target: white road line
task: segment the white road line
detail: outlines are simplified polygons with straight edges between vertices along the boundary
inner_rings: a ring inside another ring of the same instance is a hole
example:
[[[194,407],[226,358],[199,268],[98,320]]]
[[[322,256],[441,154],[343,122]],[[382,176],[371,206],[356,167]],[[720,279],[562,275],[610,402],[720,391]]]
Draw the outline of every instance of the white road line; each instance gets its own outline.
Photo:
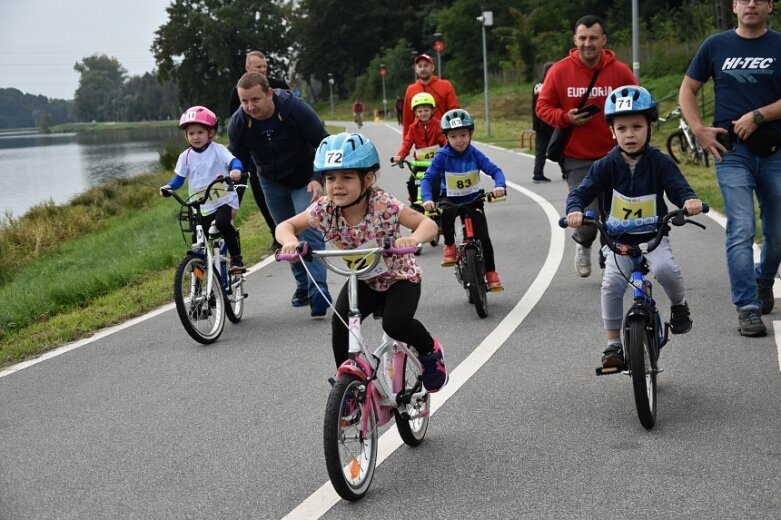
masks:
[[[4,377],[39,363],[58,356],[96,341],[133,326],[146,320],[175,308],[175,303],[170,303],[121,324],[104,329],[97,332],[88,338],[76,341],[44,353],[40,357],[13,365],[10,367],[0,371],[0,378]],[[251,274],[275,261],[273,255],[269,255],[263,261],[248,268],[247,275]]]
[[[473,376],[504,344],[540,300],[553,279],[563,256],[565,244],[565,234],[558,225],[559,213],[547,200],[515,183],[507,182],[508,186],[526,195],[541,207],[547,216],[551,231],[551,241],[546,259],[541,270],[520,301],[472,353],[457,367],[451,371],[449,381],[443,390],[432,396],[431,414],[433,414]],[[320,517],[339,502],[340,498],[328,481],[283,518],[283,520],[315,519]],[[397,431],[394,427],[388,430],[379,440],[377,462],[378,466],[403,443]]]

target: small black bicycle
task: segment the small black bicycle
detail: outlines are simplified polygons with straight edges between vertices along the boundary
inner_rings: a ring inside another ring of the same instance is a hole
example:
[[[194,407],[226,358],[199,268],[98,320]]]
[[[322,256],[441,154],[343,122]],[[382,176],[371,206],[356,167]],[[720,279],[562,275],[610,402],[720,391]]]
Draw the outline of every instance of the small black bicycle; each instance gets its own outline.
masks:
[[[663,323],[656,302],[653,298],[651,281],[645,278],[649,271],[645,255],[654,250],[661,242],[665,230],[669,229],[668,224],[679,226],[691,223],[705,230],[704,225],[684,217],[688,216],[683,209],[675,209],[661,218],[657,216],[645,218],[630,219],[611,225],[610,231],[588,211],[583,220],[583,224],[597,228],[614,255],[627,256],[631,258],[633,267],[630,274],[622,273],[627,282],[633,288],[633,303],[627,311],[623,321],[623,332],[626,368],[623,372],[631,377],[636,407],[640,423],[648,430],[652,429],[656,422],[657,400],[657,376],[662,370],[658,365],[658,360],[661,349],[669,340],[669,323]],[[617,242],[617,237],[634,229],[653,225],[657,230],[656,234],[649,242],[636,245],[628,245]],[[604,368],[600,367],[596,369],[596,375],[606,375],[620,372],[617,368]],[[564,228],[568,227],[567,218],[563,217],[559,222],[560,227]],[[703,213],[709,212],[709,206],[703,202]]]

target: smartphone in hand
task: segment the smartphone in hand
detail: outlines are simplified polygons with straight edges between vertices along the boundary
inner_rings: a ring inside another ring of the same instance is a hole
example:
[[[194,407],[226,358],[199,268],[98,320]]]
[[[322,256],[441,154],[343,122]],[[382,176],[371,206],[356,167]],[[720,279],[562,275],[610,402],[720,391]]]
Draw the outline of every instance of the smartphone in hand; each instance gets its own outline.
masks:
[[[586,113],[592,116],[601,111],[599,107],[593,104],[584,107],[580,109],[575,113],[577,114],[581,114]]]

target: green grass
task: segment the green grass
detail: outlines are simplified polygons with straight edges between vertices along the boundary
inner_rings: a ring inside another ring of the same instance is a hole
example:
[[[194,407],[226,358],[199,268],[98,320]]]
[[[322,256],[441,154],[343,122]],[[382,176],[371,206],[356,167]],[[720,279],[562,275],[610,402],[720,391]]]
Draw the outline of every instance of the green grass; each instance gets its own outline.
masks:
[[[0,220],[0,366],[20,361],[144,313],[172,300],[172,282],[175,268],[187,248],[178,227],[178,205],[171,199],[161,199],[156,189],[171,177],[170,170],[127,179],[118,179],[86,192],[67,205],[44,204],[37,206],[19,218],[6,217]],[[509,148],[520,148],[520,134],[531,127],[531,83],[493,89],[490,94],[491,136],[486,133],[483,93],[459,95],[460,103],[477,119],[476,140]],[[249,192],[236,220],[242,229],[242,251],[246,262],[255,263],[271,252],[265,248],[272,240]],[[699,196],[717,209],[723,208],[713,169],[683,165],[682,169]],[[674,107],[678,78],[662,78],[646,83],[659,99],[669,96],[662,104],[662,114]],[[57,131],[91,131],[143,125],[171,125],[170,121],[156,123],[90,124],[57,127]],[[352,120],[351,103],[347,101],[335,104],[335,120]],[[672,122],[655,130],[654,143],[663,148],[666,136],[676,128]],[[315,106],[322,119],[331,119],[330,103]],[[329,133],[341,132],[344,128],[330,126]]]

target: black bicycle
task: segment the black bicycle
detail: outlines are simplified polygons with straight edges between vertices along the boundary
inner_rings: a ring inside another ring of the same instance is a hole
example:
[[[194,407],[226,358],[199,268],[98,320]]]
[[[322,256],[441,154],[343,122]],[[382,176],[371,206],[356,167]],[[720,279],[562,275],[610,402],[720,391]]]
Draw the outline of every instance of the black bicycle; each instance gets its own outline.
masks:
[[[436,211],[426,211],[423,206],[421,190],[421,181],[427,169],[431,165],[431,160],[418,160],[410,161],[403,159],[396,164],[391,160],[392,164],[397,166],[402,170],[406,164],[410,171],[410,176],[408,183],[411,192],[414,191],[410,188],[415,185],[416,200],[412,201],[410,207],[430,218],[438,225],[438,233],[436,237],[430,241],[430,245],[434,246],[438,245],[442,234],[440,213]]]
[[[623,372],[631,377],[636,407],[640,423],[649,430],[655,425],[657,406],[657,374],[662,371],[657,364],[661,349],[669,340],[669,322],[663,322],[656,301],[652,298],[652,282],[644,277],[649,271],[645,255],[651,252],[661,243],[664,232],[669,228],[669,224],[680,226],[691,223],[705,230],[705,225],[689,219],[683,209],[675,209],[660,219],[658,216],[632,219],[604,224],[587,213],[582,223],[597,228],[614,255],[627,256],[632,260],[632,270],[629,274],[621,273],[633,290],[633,303],[627,311],[623,321],[623,331],[626,368]],[[656,235],[646,243],[635,245],[620,244],[619,240],[621,235],[636,229],[646,227],[656,229]],[[619,373],[617,368],[599,368],[595,369],[598,376]],[[558,223],[562,228],[568,227],[567,218],[563,217]],[[710,210],[708,204],[703,204],[703,214]]]
[[[457,262],[455,266],[454,273],[458,282],[462,284],[467,293],[469,303],[473,304],[479,317],[484,318],[488,316],[487,287],[485,264],[483,249],[481,242],[475,235],[473,225],[472,214],[476,207],[482,206],[483,202],[503,202],[507,197],[496,197],[491,193],[486,193],[481,189],[478,197],[466,203],[455,203],[449,199],[442,199],[437,204],[439,212],[449,208],[457,208],[457,214],[461,222],[460,231],[456,235]]]
[[[194,339],[203,344],[210,344],[217,340],[223,331],[226,317],[233,323],[238,323],[243,316],[244,300],[247,296],[244,290],[244,276],[240,274],[230,274],[228,264],[227,245],[213,222],[207,234],[200,222],[200,207],[213,197],[218,198],[228,186],[234,186],[230,177],[216,177],[198,197],[191,200],[184,200],[173,190],[164,190],[163,194],[174,198],[182,207],[178,217],[185,242],[192,244],[177,268],[174,280],[174,298],[178,315],[187,333]],[[239,241],[239,229],[235,229]]]

